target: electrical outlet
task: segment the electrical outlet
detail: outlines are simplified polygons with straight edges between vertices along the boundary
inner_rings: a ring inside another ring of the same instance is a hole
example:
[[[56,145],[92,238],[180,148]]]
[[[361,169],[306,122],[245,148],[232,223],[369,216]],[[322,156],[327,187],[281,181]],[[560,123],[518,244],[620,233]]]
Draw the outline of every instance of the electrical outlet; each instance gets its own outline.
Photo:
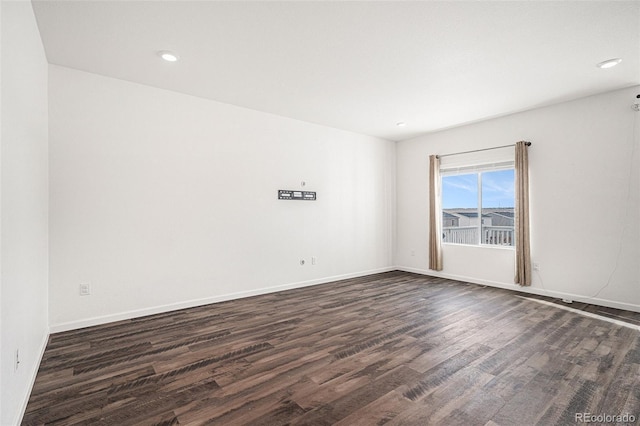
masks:
[[[532,265],[533,270],[536,271],[540,271],[540,263],[536,262],[535,261]]]
[[[311,261],[312,265],[316,265],[317,261],[317,259],[314,255],[312,258],[311,256]]]
[[[15,362],[14,369],[17,371],[19,367],[20,362],[20,358],[19,349],[16,349],[15,354]]]
[[[88,283],[81,283],[79,289],[79,294],[82,296],[87,296],[91,295],[91,284],[87,282]]]

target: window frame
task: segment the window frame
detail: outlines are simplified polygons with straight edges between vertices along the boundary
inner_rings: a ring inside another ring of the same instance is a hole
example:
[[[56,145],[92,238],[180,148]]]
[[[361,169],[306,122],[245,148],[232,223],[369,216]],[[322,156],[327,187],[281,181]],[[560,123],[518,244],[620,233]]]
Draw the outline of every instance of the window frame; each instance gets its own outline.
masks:
[[[460,167],[456,167],[449,169],[441,170],[439,184],[440,188],[439,201],[440,213],[439,217],[440,225],[443,230],[440,242],[444,245],[449,245],[473,247],[492,248],[515,250],[515,220],[513,227],[511,244],[485,244],[482,237],[483,227],[483,221],[482,212],[483,208],[482,201],[482,177],[483,173],[487,173],[504,170],[513,170],[515,179],[515,165],[513,161],[507,161],[498,163]],[[444,194],[443,185],[443,179],[449,176],[474,175],[475,174],[477,178],[477,204],[476,211],[478,215],[477,228],[477,237],[475,243],[458,243],[445,241],[444,230],[444,211],[446,210],[443,206],[443,198]]]

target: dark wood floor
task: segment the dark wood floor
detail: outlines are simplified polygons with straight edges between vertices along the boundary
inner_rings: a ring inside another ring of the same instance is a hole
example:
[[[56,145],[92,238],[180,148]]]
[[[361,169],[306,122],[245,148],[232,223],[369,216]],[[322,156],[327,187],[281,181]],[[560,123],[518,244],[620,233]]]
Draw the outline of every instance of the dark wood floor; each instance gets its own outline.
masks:
[[[575,424],[575,413],[616,414],[628,413],[640,417],[640,331],[518,297],[514,292],[399,272],[393,272],[206,306],[51,335],[24,418],[24,424],[71,424],[146,425],[157,424],[286,425],[430,425],[532,425]]]

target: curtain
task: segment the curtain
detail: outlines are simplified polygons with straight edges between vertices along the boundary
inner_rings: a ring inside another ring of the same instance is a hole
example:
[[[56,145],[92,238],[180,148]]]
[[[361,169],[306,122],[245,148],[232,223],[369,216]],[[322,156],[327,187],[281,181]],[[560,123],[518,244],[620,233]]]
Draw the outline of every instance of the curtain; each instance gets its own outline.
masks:
[[[442,247],[442,237],[440,205],[440,160],[435,154],[429,157],[430,168],[429,183],[429,269],[440,272],[443,268]]]
[[[515,148],[515,253],[516,257],[515,268],[515,283],[525,286],[531,286],[531,266],[530,241],[529,218],[529,188],[528,165],[528,157],[527,144],[522,141],[516,143]]]

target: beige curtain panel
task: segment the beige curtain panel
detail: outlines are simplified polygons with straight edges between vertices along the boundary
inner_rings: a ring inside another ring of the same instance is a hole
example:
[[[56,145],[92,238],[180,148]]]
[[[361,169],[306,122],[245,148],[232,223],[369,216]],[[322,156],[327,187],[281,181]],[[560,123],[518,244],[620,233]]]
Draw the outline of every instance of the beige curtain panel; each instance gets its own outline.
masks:
[[[529,187],[528,164],[528,150],[525,141],[516,142],[515,149],[515,253],[516,257],[515,268],[515,283],[525,286],[530,286],[532,278],[531,273],[532,270],[530,248],[529,211]]]
[[[443,269],[442,242],[442,233],[440,215],[440,159],[435,155],[431,155],[429,158],[430,171],[429,180],[429,270],[440,271]]]

